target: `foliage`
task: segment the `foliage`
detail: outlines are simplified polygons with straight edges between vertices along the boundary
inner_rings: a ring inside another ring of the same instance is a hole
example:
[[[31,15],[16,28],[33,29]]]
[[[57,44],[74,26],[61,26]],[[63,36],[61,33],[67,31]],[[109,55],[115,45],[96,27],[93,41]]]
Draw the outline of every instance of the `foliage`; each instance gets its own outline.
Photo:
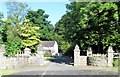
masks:
[[[55,29],[53,26],[47,19],[49,17],[46,13],[45,15],[45,11],[41,9],[36,10],[38,11],[34,11],[32,10],[28,11],[28,7],[25,3],[15,2],[7,2],[6,5],[8,9],[8,18],[3,25],[3,21],[1,19],[2,18],[2,14],[0,13],[0,36],[2,37],[2,41],[6,44],[6,50],[7,50],[6,54],[11,55],[15,55],[15,53],[19,52],[21,48],[28,47],[29,47],[34,50],[36,49],[35,46],[35,45],[39,43],[41,41],[38,39],[45,40],[53,40],[57,41],[59,46],[59,50],[65,53],[70,51],[73,52],[73,49],[76,43],[77,44],[79,45],[81,50],[84,51],[86,50],[88,46],[90,46],[96,50],[96,48],[98,52],[103,53],[102,51],[106,49],[108,46],[112,46],[115,47],[116,51],[120,49],[120,23],[120,18],[119,20],[120,14],[120,4],[118,1],[117,3],[113,2],[78,2],[70,2],[72,3],[66,5],[67,10],[66,14],[64,14],[60,20],[55,24]],[[29,21],[24,21],[26,17]],[[1,22],[1,20],[2,21],[2,25]],[[23,24],[22,25],[22,26],[19,25]]]
[[[5,45],[6,51],[4,55],[7,56],[16,56],[14,55],[18,53],[22,50],[20,49],[23,48],[23,45],[21,44],[22,40],[19,36],[18,31],[20,27],[20,25],[23,21],[25,18],[25,17],[27,10],[28,9],[26,4],[19,2],[12,1],[11,3],[11,0],[8,1],[10,2],[6,2],[6,5],[8,10],[7,13],[8,11],[8,16],[6,21],[5,22],[5,23],[2,28],[2,39],[6,46]]]
[[[63,41],[62,40],[60,48],[64,54],[65,52],[66,54],[66,52],[71,46],[71,44],[67,42]]]
[[[113,66],[116,67],[119,65],[119,61],[118,63],[119,59],[114,59],[113,62]]]
[[[39,44],[40,42],[39,38],[40,34],[36,31],[39,30],[39,27],[32,26],[32,24],[28,21],[30,20],[25,20],[23,24],[18,31],[21,39],[22,39],[22,45],[25,47],[29,47],[34,50],[36,50],[35,45]]]
[[[54,32],[53,38],[54,36],[53,40],[57,41],[59,50],[61,52],[66,53],[67,49],[69,49],[70,45],[71,44],[67,41],[63,41],[65,40],[59,35],[55,33]]]
[[[3,19],[3,15],[0,11],[0,44],[3,43],[2,36],[2,30],[3,22],[2,17]]]
[[[21,44],[21,41],[20,43],[21,39],[19,37],[15,37],[12,35],[10,36],[8,36],[8,42],[6,44],[6,49],[7,53],[6,51],[4,55],[7,56],[14,56],[21,51],[21,46],[20,48]]]
[[[90,47],[98,46],[97,48],[98,52],[105,53],[100,51],[103,51],[106,47],[110,46],[114,46],[118,48],[119,48],[120,39],[119,24],[118,4],[117,4],[113,2],[84,2],[80,3],[76,2],[71,2],[71,3],[66,5],[67,11],[67,13],[66,14],[62,16],[61,20],[58,21],[55,26],[55,32],[59,35],[66,41],[70,42],[74,44],[78,44],[80,46],[81,50],[85,50],[87,48],[85,47],[92,46]]]
[[[8,16],[11,20],[11,24],[14,26],[18,26],[25,20],[25,16],[28,10],[28,5],[27,4],[15,1],[8,0],[10,1],[6,2],[7,10],[8,8],[7,14]]]
[[[56,57],[51,56],[49,57],[45,57],[44,55],[44,60],[51,60],[55,58]]]
[[[16,27],[14,27],[10,24],[8,24],[9,22],[9,18],[7,22],[6,20],[6,24],[5,24],[7,28],[7,32],[6,33],[7,37],[7,41],[5,43],[6,47],[5,45],[6,51],[4,55],[7,56],[16,56],[14,55],[20,52],[22,47],[21,42],[21,40],[19,36],[18,37],[18,33]]]
[[[44,51],[44,57],[52,57],[52,55],[51,51]]]
[[[42,35],[40,35],[40,39],[43,40],[51,40],[55,37],[53,37],[54,33],[53,30],[54,32],[54,28],[52,24],[49,23],[51,22],[46,19],[50,16],[46,14],[45,15],[45,11],[41,9],[36,10],[38,11],[31,11],[33,10],[29,11],[28,12],[26,16],[26,20],[27,19],[31,20],[29,21],[32,22],[33,26],[37,26],[41,28],[37,31]]]
[[[8,75],[19,72],[20,71],[17,71],[13,69],[1,69],[0,71],[0,75]]]
[[[10,18],[6,19],[5,23],[2,25],[1,30],[2,28],[1,32],[1,36],[3,43],[7,42],[7,36],[8,26],[10,25],[9,20],[9,19]]]

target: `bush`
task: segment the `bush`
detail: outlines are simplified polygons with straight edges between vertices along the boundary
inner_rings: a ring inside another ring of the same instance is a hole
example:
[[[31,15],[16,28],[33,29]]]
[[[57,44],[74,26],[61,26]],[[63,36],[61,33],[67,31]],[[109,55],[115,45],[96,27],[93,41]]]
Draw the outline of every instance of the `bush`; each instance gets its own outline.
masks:
[[[114,59],[113,62],[113,66],[116,67],[117,67],[119,63],[119,59]]]
[[[21,50],[22,45],[21,47],[21,40],[20,42],[21,39],[20,38],[16,36],[17,37],[8,38],[8,40],[5,47],[6,48],[6,52],[5,52],[4,56],[15,56],[15,54],[19,53]]]
[[[52,55],[51,51],[44,51],[44,57],[51,57]]]

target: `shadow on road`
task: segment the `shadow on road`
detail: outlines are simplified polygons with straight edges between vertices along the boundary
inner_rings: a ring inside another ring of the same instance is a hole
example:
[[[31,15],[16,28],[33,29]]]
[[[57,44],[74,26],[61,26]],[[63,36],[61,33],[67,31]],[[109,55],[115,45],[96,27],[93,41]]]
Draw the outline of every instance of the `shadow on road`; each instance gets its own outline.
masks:
[[[48,60],[51,62],[59,63],[60,64],[64,64],[73,65],[73,59],[71,57],[65,56],[61,56],[63,57],[56,57]]]

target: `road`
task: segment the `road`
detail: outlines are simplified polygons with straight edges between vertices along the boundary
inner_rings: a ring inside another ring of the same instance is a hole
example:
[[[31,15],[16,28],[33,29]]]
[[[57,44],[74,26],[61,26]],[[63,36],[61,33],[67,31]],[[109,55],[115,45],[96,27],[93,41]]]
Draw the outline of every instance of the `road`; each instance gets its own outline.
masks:
[[[62,57],[64,58],[58,58],[50,60],[50,61],[46,66],[40,67],[36,66],[38,67],[33,67],[28,69],[24,69],[20,72],[13,74],[14,75],[39,75],[43,76],[48,75],[118,75],[118,71],[114,71],[109,69],[109,68],[104,67],[104,68],[99,67],[85,66],[78,67],[78,66],[76,67],[70,64],[71,63],[71,59],[67,57]]]

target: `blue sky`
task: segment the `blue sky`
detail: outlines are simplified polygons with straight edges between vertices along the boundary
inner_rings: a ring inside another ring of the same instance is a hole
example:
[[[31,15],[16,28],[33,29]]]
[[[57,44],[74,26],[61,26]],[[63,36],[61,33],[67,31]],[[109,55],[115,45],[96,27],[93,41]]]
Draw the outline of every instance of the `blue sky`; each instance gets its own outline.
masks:
[[[68,2],[70,1],[66,1],[56,2],[58,1],[54,2],[56,1],[48,2],[50,1],[46,2],[42,2],[38,1],[40,2],[26,2],[31,9],[36,11],[37,9],[41,9],[45,10],[45,13],[49,15],[49,16],[48,20],[52,22],[50,23],[54,25],[57,21],[58,21],[62,18],[60,17],[63,16],[66,12],[67,8],[66,10],[66,4],[70,3]],[[5,2],[0,2],[0,12],[2,12],[3,13],[5,18],[6,18],[7,14],[7,10],[5,4]]]
[[[64,6],[68,3],[66,2],[35,2],[31,3],[31,2],[27,4],[31,6],[31,10],[32,9],[36,10],[40,8],[46,11],[44,12],[49,15],[48,21],[49,20],[53,23],[51,24],[55,24],[61,17],[62,16],[66,13],[66,6]]]

